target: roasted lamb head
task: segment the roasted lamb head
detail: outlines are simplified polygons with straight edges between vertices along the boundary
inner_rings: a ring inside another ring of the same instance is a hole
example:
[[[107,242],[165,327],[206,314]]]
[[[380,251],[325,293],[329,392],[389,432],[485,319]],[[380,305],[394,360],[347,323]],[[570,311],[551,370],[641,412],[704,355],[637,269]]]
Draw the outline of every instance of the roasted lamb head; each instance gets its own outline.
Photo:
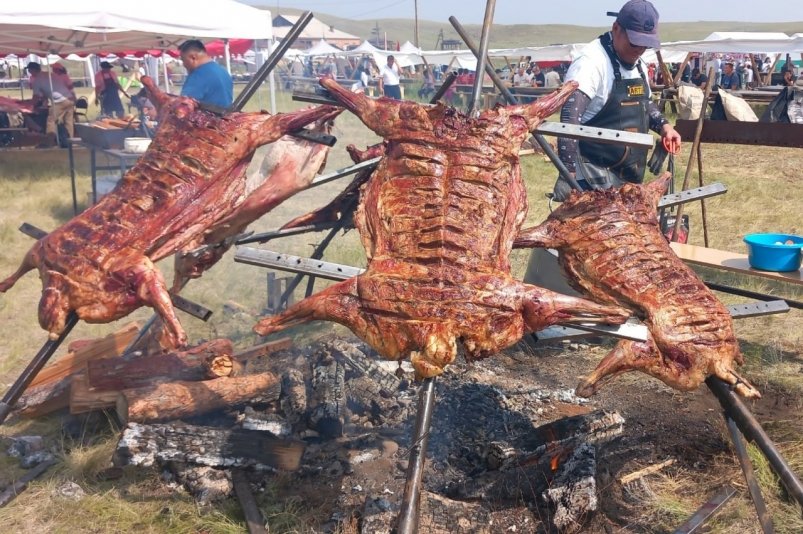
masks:
[[[369,261],[366,272],[305,299],[279,315],[262,319],[254,328],[262,336],[313,319],[336,321],[349,327],[387,359],[398,360],[411,356],[418,377],[437,376],[454,358],[461,343],[469,360],[488,356],[518,341],[526,331],[536,331],[555,323],[590,322],[622,323],[630,314],[618,305],[601,305],[519,282],[510,276],[509,252],[527,211],[526,191],[520,175],[518,151],[524,139],[544,118],[555,112],[577,87],[573,82],[532,104],[495,108],[472,119],[449,107],[380,98],[376,100],[344,90],[331,78],[321,82],[332,95],[386,141],[385,155],[363,190],[355,218]]]
[[[760,393],[734,370],[735,364],[742,364],[743,360],[728,311],[692,270],[673,252],[659,227],[657,206],[669,183],[670,175],[666,174],[647,185],[627,184],[618,189],[575,192],[540,225],[523,231],[516,241],[516,247],[547,247],[559,250],[559,261],[573,287],[599,302],[624,306],[634,309],[647,325],[651,335],[648,342],[620,341],[610,354],[606,356],[593,373],[578,386],[577,393],[585,397],[595,393],[604,381],[625,371],[640,370],[679,390],[694,390],[711,374],[735,386],[737,392],[748,398],[760,398]]]

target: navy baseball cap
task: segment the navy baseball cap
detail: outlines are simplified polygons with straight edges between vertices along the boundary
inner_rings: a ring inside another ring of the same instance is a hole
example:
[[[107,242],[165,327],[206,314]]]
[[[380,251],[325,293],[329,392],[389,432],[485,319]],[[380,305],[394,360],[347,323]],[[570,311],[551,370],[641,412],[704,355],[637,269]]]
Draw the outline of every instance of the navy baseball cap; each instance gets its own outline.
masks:
[[[660,41],[657,30],[659,15],[654,6],[648,0],[630,0],[621,8],[617,15],[616,21],[622,28],[626,30],[630,43],[635,46],[641,46],[649,48],[660,48]]]

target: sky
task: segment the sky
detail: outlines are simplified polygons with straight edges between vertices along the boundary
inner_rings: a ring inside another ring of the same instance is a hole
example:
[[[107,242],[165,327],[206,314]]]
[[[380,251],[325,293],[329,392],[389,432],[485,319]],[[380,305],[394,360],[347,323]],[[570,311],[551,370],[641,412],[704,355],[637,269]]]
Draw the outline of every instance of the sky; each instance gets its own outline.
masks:
[[[803,21],[803,1],[793,0],[652,0],[663,22],[704,21],[731,21],[774,22]],[[607,11],[616,11],[624,4],[624,0],[526,0],[497,0],[494,15],[494,22],[502,24],[571,24],[583,26],[609,26],[613,20],[605,15]],[[239,0],[244,3],[266,7],[271,9],[291,7],[329,14],[351,19],[368,20],[387,18],[414,18],[416,0]],[[486,1],[482,0],[417,0],[419,20],[448,21],[448,16],[455,15],[462,24],[481,23],[484,17]]]

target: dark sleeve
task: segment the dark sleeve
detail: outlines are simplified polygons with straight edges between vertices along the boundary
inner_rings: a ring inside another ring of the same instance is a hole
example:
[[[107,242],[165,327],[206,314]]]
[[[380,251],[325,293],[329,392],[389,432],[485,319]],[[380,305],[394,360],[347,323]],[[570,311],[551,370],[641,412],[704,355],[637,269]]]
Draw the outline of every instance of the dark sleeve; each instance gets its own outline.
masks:
[[[647,113],[648,111],[649,128],[655,132],[660,134],[662,126],[670,122],[662,115],[654,101],[650,101],[648,105]]]
[[[561,109],[560,118],[560,122],[571,124],[580,124],[580,120],[591,101],[591,98],[581,91],[575,91],[569,98]],[[577,140],[565,138],[558,138],[558,150],[560,158],[570,172],[575,172],[575,163],[577,159],[578,149],[578,144]]]

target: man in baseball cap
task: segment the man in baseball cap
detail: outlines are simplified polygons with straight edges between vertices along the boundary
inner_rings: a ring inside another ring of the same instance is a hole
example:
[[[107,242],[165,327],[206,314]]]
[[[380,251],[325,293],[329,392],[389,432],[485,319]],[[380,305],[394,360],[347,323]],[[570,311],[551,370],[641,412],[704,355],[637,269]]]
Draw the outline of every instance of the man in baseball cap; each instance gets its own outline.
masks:
[[[617,15],[616,22],[621,28],[625,30],[629,43],[635,47],[660,48],[660,40],[657,31],[659,15],[654,6],[648,0],[630,0],[621,8]]]
[[[616,17],[610,30],[584,47],[581,53],[573,62],[567,72],[564,80],[578,82],[578,90],[565,102],[559,117],[562,123],[643,133],[651,130],[662,136],[659,145],[674,153],[679,152],[681,137],[652,101],[647,66],[641,58],[647,48],[659,48],[658,25],[659,15],[652,4],[645,0],[629,0],[616,12],[607,14]],[[558,155],[577,184],[571,183],[560,175],[553,188],[553,199],[564,202],[575,185],[584,190],[619,188],[626,183],[643,183],[647,166],[647,149],[564,138],[558,138]],[[525,282],[562,292],[568,289],[566,282],[557,280],[548,266],[555,263],[553,257],[542,249],[534,249],[524,278]],[[657,169],[659,165],[651,165],[650,169]]]

